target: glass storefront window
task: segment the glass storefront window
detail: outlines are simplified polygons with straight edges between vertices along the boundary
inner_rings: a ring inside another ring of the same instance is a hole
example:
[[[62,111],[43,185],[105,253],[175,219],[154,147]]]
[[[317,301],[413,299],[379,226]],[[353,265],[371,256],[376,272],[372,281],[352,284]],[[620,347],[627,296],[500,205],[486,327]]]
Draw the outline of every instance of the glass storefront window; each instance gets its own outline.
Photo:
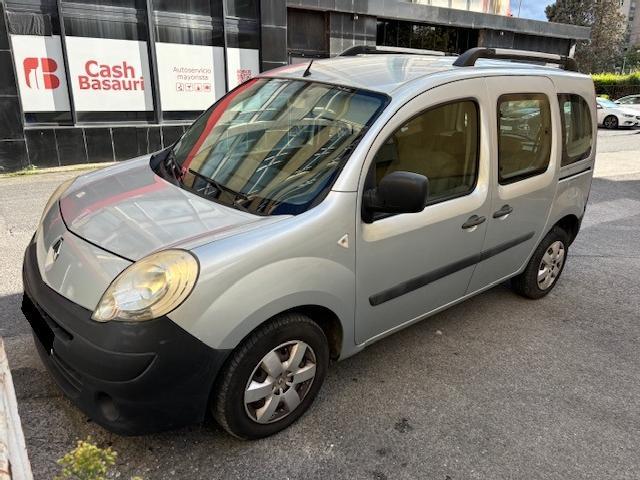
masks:
[[[224,0],[224,19],[227,75],[227,87],[229,91],[259,73],[260,69],[260,55],[259,51],[260,43],[259,2],[252,0]]]
[[[86,0],[16,0],[7,2],[7,15],[13,38],[16,69],[19,75],[26,124],[72,124],[74,118],[79,123],[119,123],[191,121],[229,90],[259,72],[259,2],[250,0]],[[160,118],[156,118],[155,102],[160,102]],[[157,100],[152,81],[157,82]]]
[[[28,3],[11,1],[6,3],[8,25],[11,39],[16,75],[26,124],[51,125],[68,125],[72,122],[66,76],[63,51],[61,42],[59,17],[55,0],[35,0]]]
[[[257,21],[259,17],[258,2],[254,0],[225,0],[226,17],[235,17],[254,20]]]
[[[146,41],[148,38],[146,24],[145,0],[76,0],[72,1],[60,0],[62,4],[62,9],[66,36],[119,39]]]
[[[155,119],[148,51],[148,34],[146,18],[146,2],[142,0],[61,0],[71,87],[78,122],[151,122]]]
[[[222,0],[209,1],[199,0],[185,0],[181,1],[165,0],[153,0],[153,12],[156,41],[166,43],[177,43],[195,45],[224,46],[224,31],[222,19]]]
[[[23,1],[9,0],[4,3],[6,3],[7,17],[10,34],[25,35],[60,35],[60,26],[56,0],[32,0],[27,3]]]
[[[155,45],[161,105],[163,112],[163,120],[176,121],[193,120],[226,92],[224,48],[223,9],[222,0],[211,1],[207,0],[153,0],[153,17],[156,40]]]
[[[289,27],[287,30],[287,47],[290,56],[303,58],[306,57],[329,57],[329,39],[327,13],[319,11],[312,11],[288,8],[287,11],[287,25],[295,25],[295,28]]]
[[[212,16],[212,3],[221,3],[219,2],[212,2],[209,0],[153,0],[153,6],[155,11],[169,12],[174,13],[197,15],[208,16]]]
[[[471,29],[402,21],[394,20],[377,20],[377,45],[433,50],[449,53],[459,54],[477,45],[477,32]]]

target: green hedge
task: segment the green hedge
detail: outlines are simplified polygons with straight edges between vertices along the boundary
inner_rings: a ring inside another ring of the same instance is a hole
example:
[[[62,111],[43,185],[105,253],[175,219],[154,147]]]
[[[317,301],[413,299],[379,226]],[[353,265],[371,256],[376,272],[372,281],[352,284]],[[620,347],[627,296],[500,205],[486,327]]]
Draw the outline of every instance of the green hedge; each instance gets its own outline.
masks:
[[[624,75],[609,73],[596,74],[592,75],[593,80],[596,87],[631,85],[636,85],[640,86],[640,73],[635,73]]]
[[[636,72],[631,74],[623,75],[608,73],[596,74],[592,75],[597,95],[605,95],[615,99],[628,95],[636,94],[640,94],[640,73]]]

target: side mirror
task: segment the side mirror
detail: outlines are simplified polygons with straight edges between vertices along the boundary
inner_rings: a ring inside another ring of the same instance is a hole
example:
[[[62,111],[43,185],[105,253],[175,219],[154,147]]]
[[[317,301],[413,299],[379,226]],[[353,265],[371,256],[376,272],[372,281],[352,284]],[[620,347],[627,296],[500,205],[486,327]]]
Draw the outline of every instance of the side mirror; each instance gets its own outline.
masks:
[[[426,176],[410,172],[402,171],[398,171],[385,176],[380,182],[377,188],[368,190],[364,193],[363,202],[363,207],[367,217],[371,218],[373,213],[416,213],[422,211],[425,207],[427,203],[428,191],[428,180]]]
[[[617,105],[621,104],[621,102],[616,100],[614,103],[619,104]]]
[[[601,105],[597,104],[596,107],[598,109],[602,109],[603,107]]]

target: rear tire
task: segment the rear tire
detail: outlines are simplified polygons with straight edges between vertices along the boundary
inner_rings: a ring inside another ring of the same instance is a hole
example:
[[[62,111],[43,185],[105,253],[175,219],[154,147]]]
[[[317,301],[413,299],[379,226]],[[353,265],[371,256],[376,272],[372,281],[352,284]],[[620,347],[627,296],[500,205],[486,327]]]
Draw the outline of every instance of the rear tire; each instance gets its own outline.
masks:
[[[603,124],[605,128],[610,129],[618,129],[619,125],[619,122],[617,118],[613,115],[609,115],[604,119]]]
[[[568,253],[569,235],[557,225],[545,236],[536,249],[525,269],[522,273],[511,280],[513,290],[520,295],[532,299],[538,299],[547,295],[556,285],[565,266]]]
[[[294,312],[276,316],[272,321],[256,330],[235,349],[221,373],[214,389],[212,405],[213,416],[227,432],[241,439],[256,439],[271,435],[291,425],[310,407],[325,378],[329,362],[329,351],[328,342],[322,329],[308,317]]]

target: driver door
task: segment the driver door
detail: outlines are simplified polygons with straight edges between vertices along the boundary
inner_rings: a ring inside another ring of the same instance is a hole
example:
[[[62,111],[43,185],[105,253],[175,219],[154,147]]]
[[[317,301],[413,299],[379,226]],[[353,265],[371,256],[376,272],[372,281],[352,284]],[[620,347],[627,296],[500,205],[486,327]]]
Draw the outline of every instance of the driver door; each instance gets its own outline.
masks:
[[[359,193],[359,216],[356,227],[356,339],[359,344],[378,338],[421,318],[433,311],[464,296],[482,248],[491,201],[488,185],[490,156],[488,135],[485,127],[489,118],[486,86],[483,78],[455,82],[435,88],[413,99],[402,107],[383,129],[372,146],[365,162]],[[362,198],[366,190],[376,187],[384,176],[397,171],[408,171],[426,176],[429,180],[428,205],[419,213],[370,215],[362,210]]]

